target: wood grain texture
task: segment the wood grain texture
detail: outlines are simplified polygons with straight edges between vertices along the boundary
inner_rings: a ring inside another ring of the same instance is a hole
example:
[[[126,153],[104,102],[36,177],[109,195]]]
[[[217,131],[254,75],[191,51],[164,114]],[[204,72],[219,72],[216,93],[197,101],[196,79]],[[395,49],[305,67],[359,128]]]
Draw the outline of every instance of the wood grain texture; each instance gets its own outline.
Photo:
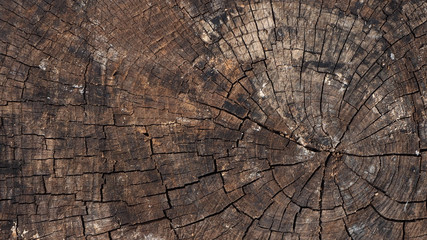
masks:
[[[427,213],[427,2],[420,0],[339,0],[239,1],[217,0],[54,0],[0,0],[0,239],[371,239],[426,239]]]

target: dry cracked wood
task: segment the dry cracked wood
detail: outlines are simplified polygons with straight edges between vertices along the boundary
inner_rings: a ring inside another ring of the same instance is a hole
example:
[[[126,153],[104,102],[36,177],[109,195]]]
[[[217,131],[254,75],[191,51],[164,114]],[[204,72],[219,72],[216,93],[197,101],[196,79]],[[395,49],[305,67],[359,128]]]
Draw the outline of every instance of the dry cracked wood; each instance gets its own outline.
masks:
[[[400,1],[356,0],[244,1],[209,0],[78,0],[0,0],[0,239],[305,239],[427,239],[427,24],[427,3],[422,0]]]

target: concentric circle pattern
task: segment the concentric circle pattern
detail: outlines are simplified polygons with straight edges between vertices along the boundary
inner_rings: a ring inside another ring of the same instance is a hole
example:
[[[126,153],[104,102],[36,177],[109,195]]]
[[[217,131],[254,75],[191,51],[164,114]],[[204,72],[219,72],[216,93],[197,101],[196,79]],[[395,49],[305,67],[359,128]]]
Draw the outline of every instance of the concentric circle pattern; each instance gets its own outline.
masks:
[[[356,0],[272,0],[268,1],[186,0],[78,0],[48,0],[0,1],[0,239],[397,239],[427,239],[427,2],[420,0],[397,1]]]

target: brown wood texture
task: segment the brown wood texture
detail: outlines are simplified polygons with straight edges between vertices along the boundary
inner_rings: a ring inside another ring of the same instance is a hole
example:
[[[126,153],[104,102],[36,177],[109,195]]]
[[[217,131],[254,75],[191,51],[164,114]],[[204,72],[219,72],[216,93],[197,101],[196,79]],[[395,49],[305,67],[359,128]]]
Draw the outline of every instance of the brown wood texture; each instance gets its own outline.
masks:
[[[197,0],[0,0],[0,239],[273,239],[427,239],[427,2],[422,0],[347,0],[253,1]]]

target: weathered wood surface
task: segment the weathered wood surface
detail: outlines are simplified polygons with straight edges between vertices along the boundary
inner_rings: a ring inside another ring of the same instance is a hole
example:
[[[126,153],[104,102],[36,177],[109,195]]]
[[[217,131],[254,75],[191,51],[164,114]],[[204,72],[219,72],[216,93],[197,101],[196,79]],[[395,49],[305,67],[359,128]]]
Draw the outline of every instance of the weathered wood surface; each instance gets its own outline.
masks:
[[[427,3],[421,0],[403,1],[353,0],[289,1],[161,0],[128,1],[102,0],[59,1],[47,0],[0,0],[0,239],[420,239],[427,239],[427,67],[426,40]]]

